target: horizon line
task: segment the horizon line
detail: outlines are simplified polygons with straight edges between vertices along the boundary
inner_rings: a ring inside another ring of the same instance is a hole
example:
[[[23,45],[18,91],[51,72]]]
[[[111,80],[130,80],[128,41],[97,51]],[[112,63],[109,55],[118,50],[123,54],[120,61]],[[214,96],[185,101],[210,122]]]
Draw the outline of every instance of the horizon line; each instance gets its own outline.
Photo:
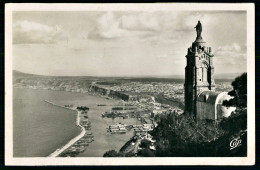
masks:
[[[147,77],[156,78],[172,78],[176,77],[180,78],[182,78],[180,77],[185,78],[185,75],[183,74],[167,75],[114,75],[116,76],[110,75],[69,75],[71,76],[65,75],[48,75],[36,74],[28,73],[17,70],[13,70],[14,73],[14,71],[24,74],[26,74],[34,76],[44,76],[48,77],[46,76],[53,77],[108,77],[125,78],[149,78]],[[241,74],[245,72],[238,72],[240,73],[236,72],[238,73],[219,73],[214,75],[231,74]]]

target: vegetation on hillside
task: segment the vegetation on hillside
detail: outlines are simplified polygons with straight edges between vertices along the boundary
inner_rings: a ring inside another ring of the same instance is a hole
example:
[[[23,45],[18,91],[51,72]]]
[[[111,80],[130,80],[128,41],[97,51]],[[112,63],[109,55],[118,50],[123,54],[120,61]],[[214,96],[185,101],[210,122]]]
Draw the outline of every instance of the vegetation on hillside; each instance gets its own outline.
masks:
[[[153,137],[157,141],[155,142],[156,150],[155,155],[163,157],[165,156],[169,157],[178,156],[221,156],[246,156],[246,123],[247,125],[246,116],[246,110],[242,110],[232,115],[228,118],[224,118],[221,122],[206,121],[208,120],[201,121],[197,121],[184,115],[179,116],[173,113],[169,114],[163,114],[158,117],[159,121],[158,125],[152,132]],[[242,136],[243,140],[243,145],[241,148],[230,150],[230,143],[232,139],[237,138]]]
[[[103,157],[123,157],[124,156],[123,153],[115,151],[116,150],[111,150],[107,151],[106,153],[104,153]]]
[[[159,125],[152,131],[152,135],[156,141],[156,156],[246,156],[247,152],[247,107],[247,74],[245,73],[238,77],[232,82],[233,90],[229,94],[234,97],[229,101],[225,101],[226,106],[236,106],[237,110],[231,114],[231,116],[218,121],[213,121],[207,120],[197,121],[185,115],[167,114],[158,115],[156,119]],[[243,144],[237,148],[230,150],[230,142],[235,138],[240,138]]]
[[[110,150],[106,152],[105,152],[103,156],[104,157],[133,157],[136,155],[133,153],[129,152],[127,153],[119,151],[120,152],[118,152],[114,150]]]
[[[235,79],[232,83],[231,85],[233,86],[233,90],[228,93],[229,95],[233,97],[233,98],[228,101],[224,101],[223,104],[224,105],[228,106],[245,107],[247,106],[247,73],[243,73],[243,74],[236,78]]]
[[[150,140],[144,139],[141,141],[139,148],[140,146],[140,149],[137,154],[137,156],[144,157],[153,157],[155,156],[155,152],[151,150],[150,149],[151,144],[152,144]]]
[[[154,144],[156,149],[155,151],[149,150],[150,142],[143,140],[140,145],[142,149],[136,154],[139,156],[144,156],[148,157],[152,156],[161,157],[207,157],[212,156],[212,157],[247,156],[247,84],[246,82],[248,74],[244,73],[232,82],[233,90],[229,94],[234,97],[229,101],[225,101],[225,106],[235,106],[238,108],[227,118],[223,118],[217,121],[209,120],[196,120],[193,118],[186,115],[179,115],[175,113],[167,113],[156,115],[155,120],[158,125],[151,133],[151,134],[156,142]],[[237,139],[241,140],[241,145],[235,148],[231,148],[230,144],[233,139]],[[111,152],[105,156],[109,156],[117,155],[124,156],[121,152]]]

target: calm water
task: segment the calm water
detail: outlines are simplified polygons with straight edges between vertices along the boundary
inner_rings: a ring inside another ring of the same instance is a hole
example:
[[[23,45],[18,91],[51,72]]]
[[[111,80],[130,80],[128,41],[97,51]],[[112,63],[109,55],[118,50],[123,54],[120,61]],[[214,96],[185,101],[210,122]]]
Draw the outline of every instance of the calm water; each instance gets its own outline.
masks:
[[[40,157],[47,156],[58,148],[64,145],[71,139],[76,136],[80,133],[80,129],[75,126],[75,120],[76,112],[51,105],[43,101],[46,100],[51,100],[53,95],[54,96],[59,92],[53,91],[55,92],[41,90],[19,89],[14,89],[13,112],[13,129],[14,145],[13,149],[14,153],[14,157]]]
[[[14,156],[46,156],[58,148],[65,144],[71,139],[81,132],[75,125],[75,113],[69,110],[47,104],[43,100],[49,100],[58,104],[63,105],[68,104],[89,106],[90,110],[88,113],[89,119],[91,123],[91,132],[93,133],[95,141],[91,143],[85,151],[77,156],[100,157],[107,151],[111,149],[119,150],[133,135],[133,131],[130,131],[125,134],[111,134],[106,132],[106,128],[110,125],[119,122],[129,124],[140,124],[140,122],[135,119],[124,119],[118,118],[114,119],[104,118],[101,117],[102,112],[109,110],[113,106],[95,106],[99,104],[116,105],[116,102],[99,96],[95,96],[87,94],[58,91],[41,90],[21,89],[14,89]]]
[[[125,134],[112,134],[108,133],[106,129],[109,125],[114,124],[119,122],[127,124],[140,124],[139,120],[132,118],[127,119],[117,118],[113,119],[109,118],[102,118],[101,115],[104,111],[110,110],[113,106],[97,106],[97,104],[117,105],[115,100],[109,100],[103,97],[95,96],[85,93],[86,94],[78,93],[65,92],[61,92],[53,97],[52,101],[59,104],[63,105],[68,104],[72,104],[75,106],[87,106],[91,109],[88,113],[88,117],[91,124],[91,132],[93,133],[95,141],[90,144],[84,152],[78,155],[80,157],[102,157],[105,152],[111,149],[119,150],[133,135],[133,131],[130,131]]]

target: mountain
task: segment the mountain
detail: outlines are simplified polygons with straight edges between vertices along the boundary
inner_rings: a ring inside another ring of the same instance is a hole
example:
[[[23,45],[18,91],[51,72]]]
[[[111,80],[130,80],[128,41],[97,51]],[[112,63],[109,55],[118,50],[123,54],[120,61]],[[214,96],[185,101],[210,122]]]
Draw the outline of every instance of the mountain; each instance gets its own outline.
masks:
[[[215,79],[234,79],[242,74],[243,73],[221,73],[219,74],[215,74]]]
[[[101,76],[50,76],[40,75],[25,73],[15,70],[13,70],[13,77],[17,78],[26,77],[59,77],[76,78],[95,78],[101,78],[103,77]],[[125,78],[129,79],[134,78],[166,78],[164,79],[170,78],[168,79],[174,78],[179,79],[183,79],[186,77],[183,75],[168,75],[160,76],[154,75],[156,76],[127,76],[115,77],[111,76],[111,77],[116,78]],[[218,74],[215,74],[215,79],[234,79],[242,74],[243,73],[222,73]],[[105,76],[102,78],[109,78]]]
[[[25,73],[15,70],[13,70],[13,77],[24,77],[35,76],[37,75],[26,73]]]

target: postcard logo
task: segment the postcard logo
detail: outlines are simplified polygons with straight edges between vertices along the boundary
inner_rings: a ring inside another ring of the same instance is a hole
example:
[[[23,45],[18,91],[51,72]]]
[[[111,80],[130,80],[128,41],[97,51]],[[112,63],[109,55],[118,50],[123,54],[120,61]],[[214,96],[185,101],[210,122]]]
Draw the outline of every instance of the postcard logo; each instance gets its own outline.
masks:
[[[231,150],[237,147],[241,146],[242,140],[239,138],[235,138],[237,139],[233,139],[230,143],[230,150]]]

